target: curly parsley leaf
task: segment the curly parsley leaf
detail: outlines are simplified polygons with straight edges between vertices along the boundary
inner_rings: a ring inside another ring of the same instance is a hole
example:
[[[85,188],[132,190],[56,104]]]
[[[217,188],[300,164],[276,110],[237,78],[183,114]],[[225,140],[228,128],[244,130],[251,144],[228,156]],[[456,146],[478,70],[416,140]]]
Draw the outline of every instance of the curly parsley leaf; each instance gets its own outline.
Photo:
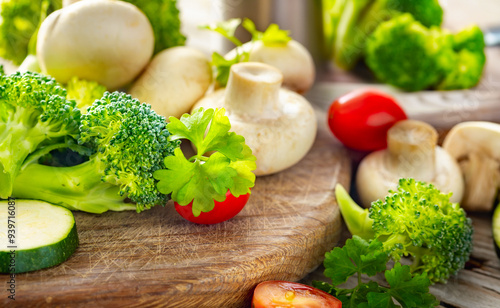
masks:
[[[217,32],[229,40],[237,46],[241,46],[242,42],[235,37],[235,32],[238,27],[241,23],[241,19],[237,18],[233,18],[226,21],[216,23],[211,25],[206,25],[198,27],[201,29],[205,29]]]
[[[242,26],[249,32],[250,32],[254,41],[261,40],[265,46],[286,46],[291,39],[290,35],[288,30],[281,30],[277,24],[272,24],[264,31],[266,32],[261,32],[257,30],[255,24],[248,18],[244,20]]]
[[[235,55],[229,58],[221,55],[215,51],[212,55],[212,65],[214,66],[216,74],[215,80],[219,86],[224,87],[227,85],[231,66],[237,63],[249,61],[250,56],[251,46],[243,46],[242,42],[235,36],[236,29],[241,25],[252,35],[252,41],[262,41],[265,46],[286,46],[291,39],[288,31],[280,29],[278,25],[272,24],[263,32],[258,31],[254,23],[248,18],[241,22],[241,19],[235,18],[236,19],[231,19],[211,25],[200,26],[201,29],[211,30],[220,34],[237,46],[235,50]]]
[[[355,308],[375,308],[386,307],[390,308],[397,307],[411,308],[416,307],[434,307],[439,304],[435,297],[429,293],[429,287],[431,283],[426,274],[419,274],[412,276],[409,265],[402,265],[397,262],[392,269],[388,270],[387,265],[389,257],[381,242],[377,240],[369,242],[358,236],[354,236],[346,242],[343,248],[337,247],[330,252],[326,253],[324,262],[325,270],[324,274],[332,280],[332,285],[325,282],[313,282],[313,286],[335,296],[342,301],[342,307]],[[383,286],[374,281],[363,283],[361,279],[362,275],[372,276],[383,272],[390,287]],[[356,274],[358,278],[358,284],[355,288],[349,289],[337,287]]]
[[[214,200],[220,202],[224,201],[228,190],[236,197],[249,193],[255,182],[255,175],[252,171],[256,169],[255,157],[242,136],[230,131],[231,126],[224,109],[206,109],[200,108],[190,115],[186,114],[179,119],[170,116],[167,128],[171,134],[168,140],[175,140],[186,139],[192,142],[198,152],[192,157],[187,159],[179,148],[174,151],[174,155],[166,157],[164,161],[166,169],[156,171],[153,176],[159,181],[157,185],[159,191],[165,194],[171,194],[172,199],[182,206],[193,202],[193,215],[198,216],[203,212],[210,212],[214,207]]]

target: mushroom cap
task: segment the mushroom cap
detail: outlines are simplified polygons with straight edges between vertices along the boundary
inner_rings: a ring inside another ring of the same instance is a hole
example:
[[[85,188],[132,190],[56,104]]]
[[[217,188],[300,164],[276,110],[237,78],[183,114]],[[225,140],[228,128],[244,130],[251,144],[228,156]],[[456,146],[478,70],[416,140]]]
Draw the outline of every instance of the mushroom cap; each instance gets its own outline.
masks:
[[[237,47],[250,52],[249,61],[263,63],[270,65],[280,70],[283,75],[283,86],[298,93],[306,93],[312,86],[315,79],[315,66],[311,55],[305,47],[295,40],[291,40],[285,46],[267,46],[261,41],[249,42]],[[234,58],[237,48],[235,48],[226,55],[226,58]]]
[[[493,208],[500,186],[500,124],[478,121],[470,121],[461,123],[453,127],[445,138],[443,145],[444,149],[452,156],[456,158],[461,168],[465,184],[465,193],[462,202],[463,208],[469,211],[489,211]]]
[[[128,84],[141,72],[151,59],[154,49],[154,35],[152,27],[148,19],[142,11],[132,4],[122,1],[100,0],[88,0],[75,3],[54,12],[47,17],[42,23],[39,30],[36,51],[42,72],[52,76],[59,82],[64,84],[74,76],[84,79],[96,81],[111,90],[116,90]]]
[[[305,156],[314,142],[317,129],[317,121],[315,113],[309,102],[302,96],[292,91],[280,87],[282,75],[277,69],[265,64],[259,63],[246,62],[233,65],[231,69],[230,79],[226,88],[220,89],[203,98],[195,104],[192,110],[202,107],[207,108],[225,108],[231,123],[231,131],[243,136],[246,143],[252,150],[257,159],[256,175],[267,175],[281,171],[295,164]]]
[[[399,179],[403,177],[388,166],[388,154],[387,150],[381,150],[372,153],[365,157],[359,166],[356,177],[356,182],[357,190],[363,206],[369,207],[373,201],[383,198],[387,195],[389,190],[396,190]],[[429,182],[436,186],[441,192],[445,193],[454,192],[450,199],[451,202],[459,202],[462,200],[464,191],[464,183],[461,174],[460,168],[456,162],[442,147],[435,146],[434,174],[434,178]],[[415,176],[415,180],[426,181]],[[423,169],[430,166],[422,166]]]
[[[482,121],[470,121],[458,124],[452,128],[443,141],[443,148],[456,159],[460,159],[468,155],[472,152],[481,153],[487,156],[500,160],[500,124]]]
[[[212,78],[212,71],[208,58],[200,51],[191,47],[181,46],[166,49],[157,54],[148,65],[145,70],[134,83],[128,92],[134,97],[137,98],[142,102],[150,104],[155,111],[168,119],[171,116],[179,118],[185,113],[189,112],[194,104],[203,96],[211,84]]]

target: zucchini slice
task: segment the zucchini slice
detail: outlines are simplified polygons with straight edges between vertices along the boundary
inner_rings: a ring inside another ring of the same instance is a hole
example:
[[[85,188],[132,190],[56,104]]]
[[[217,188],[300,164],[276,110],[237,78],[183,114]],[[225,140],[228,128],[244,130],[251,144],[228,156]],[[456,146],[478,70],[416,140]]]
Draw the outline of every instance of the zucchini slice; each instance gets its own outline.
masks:
[[[53,266],[61,263],[68,259],[75,251],[79,243],[74,216],[71,211],[65,208],[36,200],[12,200],[0,200],[0,273],[20,273],[37,270]]]
[[[492,219],[492,227],[494,243],[495,250],[496,252],[498,257],[500,258],[500,205],[497,205],[494,211]]]

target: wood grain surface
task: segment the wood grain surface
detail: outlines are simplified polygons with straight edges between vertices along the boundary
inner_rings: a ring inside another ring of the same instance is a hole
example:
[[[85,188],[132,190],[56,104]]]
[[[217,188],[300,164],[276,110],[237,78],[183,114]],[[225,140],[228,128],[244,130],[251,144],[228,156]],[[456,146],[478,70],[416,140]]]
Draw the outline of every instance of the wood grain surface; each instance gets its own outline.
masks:
[[[197,225],[186,221],[176,213],[171,203],[164,208],[159,206],[139,214],[132,212],[110,212],[100,215],[76,212],[75,216],[81,243],[75,254],[66,262],[54,268],[16,275],[16,301],[9,300],[5,288],[0,291],[0,306],[34,307],[55,306],[88,307],[244,307],[249,305],[253,289],[258,282],[275,279],[288,280],[298,280],[316,268],[322,261],[324,254],[338,244],[341,229],[340,216],[333,194],[333,189],[337,181],[349,187],[350,175],[350,162],[345,151],[321,125],[314,148],[299,164],[279,174],[258,178],[249,202],[240,214],[226,222],[211,226]],[[0,281],[7,281],[7,275],[0,275]]]

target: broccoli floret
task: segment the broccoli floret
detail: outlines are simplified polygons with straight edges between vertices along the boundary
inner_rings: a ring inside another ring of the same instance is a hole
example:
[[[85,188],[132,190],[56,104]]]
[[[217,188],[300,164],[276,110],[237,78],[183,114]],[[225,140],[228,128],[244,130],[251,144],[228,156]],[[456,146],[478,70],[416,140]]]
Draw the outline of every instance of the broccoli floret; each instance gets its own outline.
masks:
[[[430,88],[447,89],[460,89],[472,87],[478,82],[481,76],[485,61],[483,36],[481,31],[476,27],[469,28],[455,35],[436,27],[428,29],[417,21],[409,14],[405,14],[383,23],[376,29],[367,41],[366,52],[366,63],[380,81],[393,85],[407,91],[417,91]]]
[[[446,54],[447,50],[451,52],[452,42],[450,36],[441,35],[439,30],[435,29],[431,31],[419,23],[409,14],[404,14],[381,24],[370,37],[367,42],[366,51],[366,63],[380,81],[396,86],[408,91],[416,91],[426,89],[443,79],[446,69],[449,65],[441,63],[447,62],[449,58]]]
[[[152,26],[155,39],[154,53],[156,54],[164,49],[185,44],[186,37],[180,32],[181,24],[176,0],[158,0],[154,1],[148,0],[123,0],[132,4],[133,4],[143,11],[148,18]]]
[[[442,22],[443,11],[437,0],[377,0],[373,1],[363,0],[346,0],[342,1],[336,1],[335,5],[330,9],[331,19],[326,18],[330,23],[329,27],[334,33],[332,34],[334,43],[334,59],[338,66],[345,69],[351,69],[363,55],[367,39],[374,30],[383,22],[396,17],[404,13],[409,13],[418,21],[428,27],[435,26],[439,26]]]
[[[470,51],[484,54],[485,43],[484,39],[484,35],[481,29],[476,25],[472,25],[465,28],[460,31],[453,36],[453,49],[456,51],[460,51],[465,49]]]
[[[107,90],[106,87],[94,81],[89,81],[80,79],[74,75],[70,80],[66,86],[68,98],[76,101],[78,108],[84,113],[86,112],[87,108],[91,106],[95,100],[100,99]]]
[[[62,0],[44,0],[40,1],[26,0],[13,0],[9,1],[1,1],[0,16],[0,57],[10,60],[17,65],[21,64],[28,54],[29,45],[33,45],[32,37],[36,41],[35,35],[41,20],[41,18],[62,7]]]
[[[384,200],[378,200],[372,203],[370,209],[362,209],[352,200],[344,189],[340,185],[336,189],[337,200],[347,226],[350,232],[367,240],[377,239],[382,242],[394,260],[399,260],[404,256],[411,256],[413,260],[411,267],[412,273],[426,273],[432,282],[443,282],[463,268],[471,253],[473,229],[471,220],[467,218],[464,210],[458,204],[449,202],[450,194],[443,194],[431,184],[416,181],[412,179],[400,179],[397,191],[390,191]]]
[[[68,147],[72,138],[77,138],[80,118],[80,112],[76,107],[75,101],[66,100],[66,90],[52,78],[34,73],[18,73],[0,76],[0,198],[6,199],[11,195],[13,182],[20,169],[31,161],[28,157],[46,154],[52,149]]]
[[[80,130],[79,143],[91,149],[93,153],[86,162],[72,167],[55,167],[36,164],[30,164],[16,178],[14,186],[14,197],[37,199],[64,206],[72,210],[79,210],[94,213],[100,213],[110,210],[118,211],[134,209],[138,212],[148,209],[157,204],[165,204],[170,198],[158,192],[153,172],[164,167],[163,161],[166,156],[173,155],[174,149],[179,146],[179,141],[168,141],[169,132],[166,128],[166,119],[155,113],[148,104],[143,104],[129,95],[121,92],[107,93],[99,100],[95,101],[82,117]]]
[[[473,25],[464,29],[452,36],[454,54],[449,56],[451,63],[444,79],[437,85],[437,89],[443,90],[464,89],[474,87],[480,81],[486,60],[486,56],[484,50],[485,47],[484,36],[482,32],[478,26]]]

